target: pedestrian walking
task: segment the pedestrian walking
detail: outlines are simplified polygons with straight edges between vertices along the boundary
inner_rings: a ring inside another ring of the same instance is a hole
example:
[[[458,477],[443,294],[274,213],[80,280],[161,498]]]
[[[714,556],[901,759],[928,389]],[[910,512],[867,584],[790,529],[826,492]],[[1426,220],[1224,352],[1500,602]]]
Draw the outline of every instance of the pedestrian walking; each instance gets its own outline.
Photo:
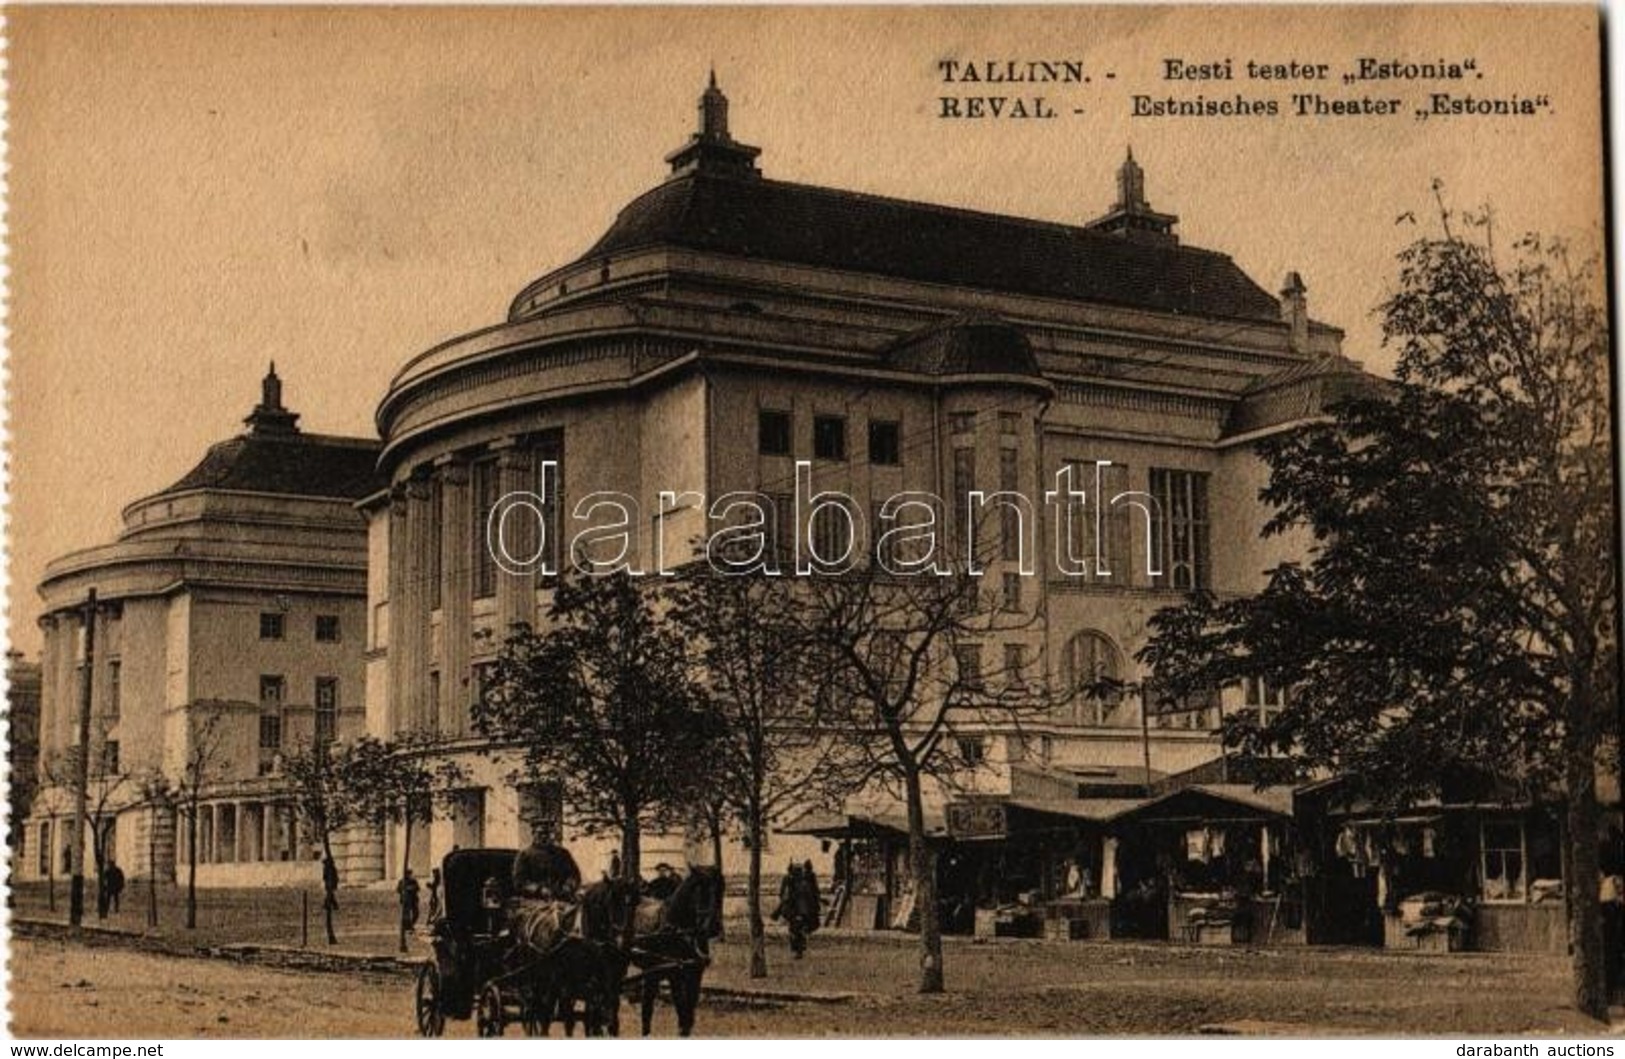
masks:
[[[121,868],[115,862],[110,862],[105,875],[106,897],[109,908],[114,914],[119,911],[121,897],[126,885],[126,878]]]
[[[400,906],[401,926],[403,934],[413,931],[419,916],[419,906],[420,886],[411,869],[407,867],[397,885]]]
[[[330,854],[325,854],[323,858],[322,873],[324,892],[324,902],[323,906],[325,911],[334,912],[338,911],[339,907],[336,895],[339,887],[339,874],[334,861]]]

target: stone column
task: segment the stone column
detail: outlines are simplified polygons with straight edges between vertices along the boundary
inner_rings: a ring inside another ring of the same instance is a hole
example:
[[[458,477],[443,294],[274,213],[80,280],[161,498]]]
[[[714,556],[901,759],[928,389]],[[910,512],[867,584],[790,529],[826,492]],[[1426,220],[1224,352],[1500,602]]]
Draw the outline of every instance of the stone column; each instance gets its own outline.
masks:
[[[515,574],[499,569],[497,575],[497,635],[504,639],[513,631],[512,626],[519,623],[535,625],[535,578],[533,573]],[[514,439],[506,439],[498,449],[498,497],[523,492],[535,494],[535,476],[532,451]],[[519,509],[507,520],[504,538],[510,554],[520,561],[528,559],[535,550],[537,537],[535,514]]]
[[[465,734],[469,728],[469,682],[472,623],[472,575],[473,547],[484,547],[473,532],[469,469],[465,460],[449,456],[441,461],[438,469],[442,500],[441,555],[441,660],[438,711],[440,732],[452,735]]]
[[[404,487],[397,486],[391,493],[389,505],[389,528],[387,638],[387,703],[385,731],[392,735],[407,728],[404,654],[401,647],[402,614],[406,606],[408,545],[407,538],[407,501]]]
[[[429,576],[428,547],[432,503],[428,483],[420,478],[414,478],[405,485],[405,513],[398,525],[403,526],[402,541],[404,560],[397,594],[398,606],[392,604],[391,635],[392,673],[399,673],[398,730],[417,731],[432,728],[437,717],[427,702],[427,669],[430,633],[429,594],[425,579]]]

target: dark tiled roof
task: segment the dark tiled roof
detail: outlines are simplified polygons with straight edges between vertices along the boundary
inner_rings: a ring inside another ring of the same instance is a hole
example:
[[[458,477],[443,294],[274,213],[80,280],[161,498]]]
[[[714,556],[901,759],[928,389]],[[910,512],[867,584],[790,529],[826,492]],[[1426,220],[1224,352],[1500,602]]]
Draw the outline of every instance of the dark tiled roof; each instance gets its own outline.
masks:
[[[245,434],[214,445],[194,468],[162,493],[172,493],[198,489],[212,489],[357,499],[376,491],[384,484],[376,469],[381,443],[365,439],[295,433],[287,435]]]
[[[1077,227],[763,179],[744,179],[699,173],[668,181],[628,204],[609,231],[583,256],[588,260],[663,245],[961,286],[1120,305],[1165,312],[1280,322],[1279,304],[1225,255],[1182,245],[1141,242]]]
[[[994,316],[976,315],[958,317],[903,336],[886,351],[886,358],[893,366],[929,375],[998,374],[1042,377],[1029,341],[1019,329]]]

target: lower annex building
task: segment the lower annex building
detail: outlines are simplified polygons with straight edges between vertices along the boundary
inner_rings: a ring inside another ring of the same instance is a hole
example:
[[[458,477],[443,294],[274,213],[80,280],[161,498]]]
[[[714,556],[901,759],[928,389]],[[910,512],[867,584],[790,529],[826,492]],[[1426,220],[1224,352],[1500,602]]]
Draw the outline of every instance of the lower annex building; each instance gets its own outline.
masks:
[[[201,886],[275,884],[320,879],[319,869],[287,803],[279,768],[285,754],[314,740],[343,739],[363,731],[366,528],[353,503],[374,490],[377,441],[306,433],[282,402],[282,384],[273,364],[243,434],[213,445],[199,463],[172,485],[123,509],[124,529],[112,543],[67,554],[51,562],[38,589],[44,600],[39,779],[15,869],[25,881],[68,876],[81,690],[89,672],[91,688],[86,876],[94,878],[99,852],[131,877],[185,878],[187,829],[173,803],[156,805],[147,793],[160,777],[173,788],[186,778],[189,756],[201,781],[196,878]],[[95,622],[90,669],[86,665],[86,622]],[[364,876],[365,848],[353,857]]]

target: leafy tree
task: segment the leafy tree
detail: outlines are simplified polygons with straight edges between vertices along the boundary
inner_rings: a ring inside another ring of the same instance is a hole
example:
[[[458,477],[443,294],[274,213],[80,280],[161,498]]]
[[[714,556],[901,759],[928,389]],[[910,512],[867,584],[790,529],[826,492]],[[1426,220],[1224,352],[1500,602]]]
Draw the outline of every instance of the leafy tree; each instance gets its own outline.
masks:
[[[1385,339],[1398,353],[1395,380],[1354,394],[1334,407],[1334,419],[1269,439],[1258,448],[1271,473],[1261,497],[1276,510],[1266,533],[1306,532],[1312,542],[1308,563],[1278,566],[1257,595],[1221,602],[1204,596],[1155,617],[1153,639],[1141,654],[1170,694],[1260,677],[1289,691],[1288,707],[1274,719],[1231,717],[1224,737],[1233,746],[1288,755],[1306,770],[1332,770],[1379,806],[1395,808],[1439,791],[1452,777],[1484,773],[1518,785],[1530,799],[1560,791],[1566,802],[1574,991],[1578,1009],[1600,1018],[1606,1009],[1599,909],[1597,772],[1617,708],[1617,612],[1608,339],[1602,282],[1595,264],[1576,262],[1563,244],[1529,236],[1512,246],[1509,262],[1497,260],[1488,213],[1473,218],[1442,213],[1443,229],[1401,253],[1397,288],[1382,307]]]
[[[870,565],[849,576],[816,576],[800,581],[802,638],[813,672],[820,673],[818,710],[825,731],[837,739],[838,782],[854,792],[874,783],[901,793],[906,804],[915,905],[921,923],[921,993],[941,992],[944,987],[943,951],[937,911],[935,854],[925,837],[924,784],[931,780],[953,786],[975,765],[962,752],[967,743],[980,744],[990,732],[1019,731],[1022,719],[1048,712],[1054,705],[1031,673],[980,665],[981,655],[1000,648],[1002,636],[1018,633],[1031,624],[1030,616],[1003,610],[996,600],[982,597],[980,577],[966,571],[893,577]]]
[[[417,735],[389,743],[364,736],[349,746],[344,754],[338,784],[354,808],[354,816],[380,829],[391,823],[402,827],[404,835],[401,854],[402,878],[411,862],[413,834],[417,827],[432,822],[434,805],[466,781],[464,771],[453,762],[432,763],[438,747],[433,739]],[[400,924],[399,951],[407,952],[407,934],[404,920]]]
[[[719,837],[725,816],[740,822],[748,849],[748,908],[751,977],[763,977],[767,974],[765,930],[761,907],[762,847],[773,820],[789,808],[828,800],[838,742],[819,727],[814,656],[807,652],[798,610],[801,605],[794,582],[762,576],[728,576],[696,563],[675,586],[671,616],[687,636],[699,682],[719,722],[719,734],[710,751],[703,809],[713,835]],[[713,838],[720,858],[721,840]]]
[[[622,868],[631,879],[640,875],[640,836],[644,830],[670,827],[695,801],[695,791],[706,779],[694,763],[704,760],[716,727],[689,675],[687,651],[681,631],[658,612],[652,593],[625,572],[601,576],[567,575],[557,585],[545,633],[520,625],[503,646],[473,717],[478,732],[495,741],[494,752],[512,746],[521,749],[528,774],[558,783],[573,819],[589,833],[613,833],[620,836]]]

